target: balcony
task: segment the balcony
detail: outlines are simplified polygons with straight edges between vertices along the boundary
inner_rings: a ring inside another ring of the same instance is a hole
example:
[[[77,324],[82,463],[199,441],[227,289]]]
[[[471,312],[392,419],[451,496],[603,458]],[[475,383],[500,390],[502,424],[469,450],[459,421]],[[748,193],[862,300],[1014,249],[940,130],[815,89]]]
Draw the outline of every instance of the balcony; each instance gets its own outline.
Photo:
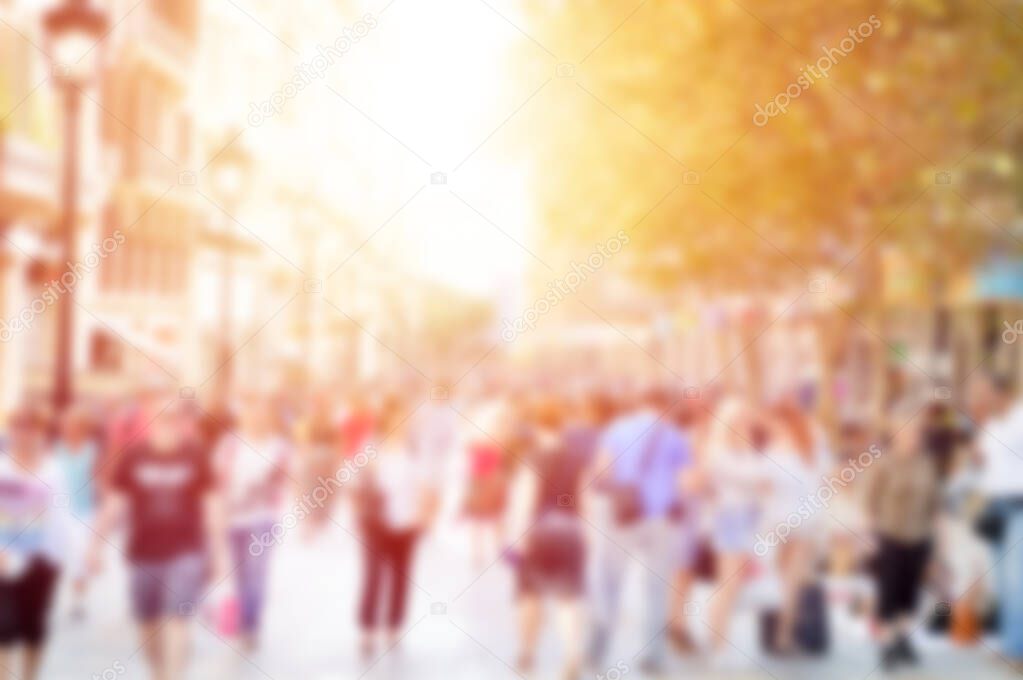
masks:
[[[58,203],[58,165],[53,151],[34,143],[27,137],[18,134],[0,132],[0,220],[20,218],[31,219],[49,219],[55,214]]]

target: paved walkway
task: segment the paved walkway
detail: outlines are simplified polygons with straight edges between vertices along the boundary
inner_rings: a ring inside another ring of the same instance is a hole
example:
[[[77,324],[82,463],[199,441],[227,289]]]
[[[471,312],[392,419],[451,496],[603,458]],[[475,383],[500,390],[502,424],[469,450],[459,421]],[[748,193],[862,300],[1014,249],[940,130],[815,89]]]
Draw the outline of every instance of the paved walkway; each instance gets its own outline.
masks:
[[[275,556],[264,648],[248,657],[204,626],[196,625],[196,658],[189,677],[200,680],[242,678],[263,680],[381,678],[513,680],[520,677],[512,668],[515,656],[511,574],[503,564],[495,563],[481,573],[471,568],[464,532],[454,528],[431,538],[421,551],[407,629],[399,647],[368,666],[357,659],[354,610],[359,574],[359,544],[341,528],[331,524],[325,534],[312,543],[305,543],[297,530],[288,534]],[[128,614],[125,575],[112,554],[107,571],[92,593],[88,625],[72,624],[62,609],[56,621],[53,643],[47,655],[44,677],[58,680],[82,678],[145,678],[143,662]],[[764,661],[756,652],[753,615],[742,616],[731,635],[735,658],[742,668],[728,672],[714,671],[698,662],[673,660],[669,677],[804,678],[837,678],[853,680],[884,677],[875,667],[876,656],[862,624],[833,611],[835,649],[827,661],[779,663]],[[900,678],[1007,678],[1018,677],[988,648],[961,650],[927,638],[919,640],[927,658],[921,670],[898,674]],[[638,582],[626,589],[626,606],[620,628],[625,631],[609,658],[629,669],[624,675],[642,678],[632,656],[644,643],[638,633]],[[537,678],[555,678],[559,657],[555,632],[549,631],[539,657]],[[696,634],[706,638],[707,630],[694,620]]]

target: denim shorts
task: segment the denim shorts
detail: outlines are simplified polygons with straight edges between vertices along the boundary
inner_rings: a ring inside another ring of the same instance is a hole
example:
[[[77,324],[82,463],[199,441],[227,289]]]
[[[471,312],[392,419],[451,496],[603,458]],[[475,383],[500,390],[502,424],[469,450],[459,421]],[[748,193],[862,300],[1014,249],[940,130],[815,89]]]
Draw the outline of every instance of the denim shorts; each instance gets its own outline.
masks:
[[[714,516],[712,528],[712,543],[716,551],[720,553],[747,553],[753,551],[756,538],[756,532],[758,520],[758,512],[754,506],[748,507],[735,507],[717,510]]]
[[[206,561],[202,553],[188,553],[168,560],[133,563],[130,568],[130,583],[133,614],[137,620],[147,621],[163,617],[190,616],[197,610],[206,578]]]

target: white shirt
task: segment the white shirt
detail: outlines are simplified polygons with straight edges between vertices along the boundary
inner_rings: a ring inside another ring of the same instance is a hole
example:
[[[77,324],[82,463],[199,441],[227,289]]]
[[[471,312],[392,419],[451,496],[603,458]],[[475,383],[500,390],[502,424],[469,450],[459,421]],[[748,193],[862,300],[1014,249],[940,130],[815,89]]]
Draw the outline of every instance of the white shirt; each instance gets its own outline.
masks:
[[[416,414],[411,427],[411,440],[417,453],[421,454],[439,473],[443,468],[443,463],[455,445],[455,427],[453,411],[445,405],[441,406],[435,403],[425,404]]]
[[[991,419],[978,433],[979,447],[984,459],[984,463],[980,487],[989,497],[1023,496],[1023,402],[1017,402],[1003,416]]]
[[[384,520],[391,529],[407,529],[417,526],[425,499],[426,494],[432,485],[431,474],[433,466],[421,456],[414,455],[405,448],[399,448],[382,451],[375,461],[374,480],[384,497]]]
[[[73,549],[70,500],[60,467],[53,458],[45,460],[33,471],[29,472],[14,463],[7,454],[0,457],[0,546],[4,550],[7,566],[6,573],[0,573],[0,577],[17,577],[34,557],[41,557],[57,567],[68,560]]]
[[[283,439],[276,437],[247,441],[240,440],[228,433],[220,442],[216,456],[218,463],[223,471],[225,501],[229,512],[229,524],[234,527],[247,527],[257,524],[277,521],[284,482],[280,477],[287,475],[288,447]]]
[[[770,503],[766,517],[769,522],[775,523],[788,522],[793,512],[800,517],[799,528],[804,531],[816,526],[820,519],[816,516],[820,509],[809,500],[818,492],[822,485],[826,470],[826,459],[819,449],[815,451],[810,461],[789,446],[777,446],[768,451],[769,460],[774,462],[770,465],[771,479]]]
[[[715,489],[714,503],[719,511],[728,512],[762,508],[765,504],[763,484],[772,480],[772,472],[768,466],[774,466],[766,457],[756,452],[745,450],[728,449],[719,452],[715,455],[710,468]]]

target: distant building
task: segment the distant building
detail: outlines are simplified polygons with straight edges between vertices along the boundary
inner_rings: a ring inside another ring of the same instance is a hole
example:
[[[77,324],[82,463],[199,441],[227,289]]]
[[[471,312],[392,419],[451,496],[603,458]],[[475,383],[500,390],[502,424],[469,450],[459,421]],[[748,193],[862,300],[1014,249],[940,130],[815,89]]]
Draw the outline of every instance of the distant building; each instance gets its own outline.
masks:
[[[203,209],[188,181],[197,163],[195,126],[189,98],[198,40],[198,0],[144,0],[136,6],[119,0],[102,0],[115,22],[113,31],[95,48],[102,51],[100,79],[82,101],[80,187],[77,256],[63,282],[75,289],[75,336],[73,342],[77,390],[86,393],[118,392],[149,372],[184,381],[197,371],[191,318],[192,266]],[[39,3],[10,0],[0,3],[0,189],[0,318],[8,325],[0,346],[0,412],[27,395],[45,395],[51,388],[54,357],[55,300],[65,289],[61,281],[68,264],[59,260],[58,235],[61,110],[49,76],[50,65],[36,45],[42,44]]]
[[[41,302],[32,305],[46,276],[48,267],[42,264],[48,259],[47,237],[56,216],[58,181],[57,149],[58,145],[57,108],[46,82],[49,65],[32,43],[41,40],[37,18],[23,3],[0,1],[0,170],[0,377],[0,413],[8,411],[27,389],[27,368],[42,344],[51,343],[50,320]]]
[[[192,269],[206,205],[194,192],[196,165],[205,161],[197,157],[197,137],[189,97],[199,36],[198,0],[144,0],[137,8],[111,7],[112,16],[125,16],[106,43],[108,69],[104,74],[98,94],[104,111],[100,118],[101,162],[110,181],[89,242],[99,244],[123,241],[105,259],[94,282],[83,291],[82,305],[88,310],[81,319],[83,386],[123,388],[126,381],[151,372],[188,383],[197,371],[192,295],[193,278]]]

